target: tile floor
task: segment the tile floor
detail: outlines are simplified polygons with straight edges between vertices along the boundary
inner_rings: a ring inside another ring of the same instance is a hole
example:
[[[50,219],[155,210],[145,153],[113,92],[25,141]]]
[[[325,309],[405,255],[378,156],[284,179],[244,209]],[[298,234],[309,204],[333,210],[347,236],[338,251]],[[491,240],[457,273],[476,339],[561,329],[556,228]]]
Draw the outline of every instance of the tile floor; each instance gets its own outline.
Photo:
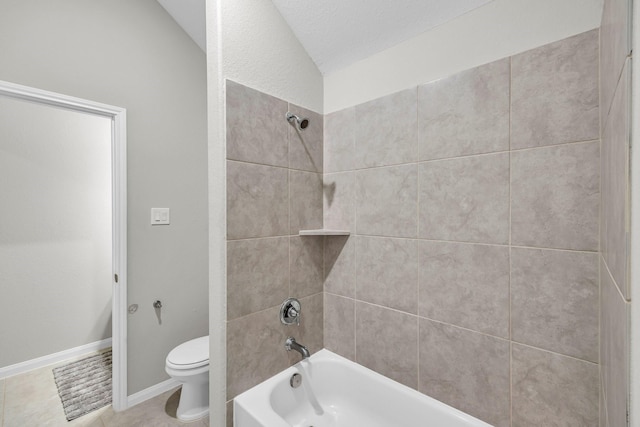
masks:
[[[110,405],[69,422],[66,420],[62,404],[58,395],[52,371],[54,367],[67,363],[67,361],[58,364],[49,366],[15,376],[0,380],[0,427],[140,427],[169,427],[174,426],[209,427],[208,419],[187,423],[180,422],[176,418],[176,411],[180,394],[178,389],[174,389],[122,412],[115,413]]]

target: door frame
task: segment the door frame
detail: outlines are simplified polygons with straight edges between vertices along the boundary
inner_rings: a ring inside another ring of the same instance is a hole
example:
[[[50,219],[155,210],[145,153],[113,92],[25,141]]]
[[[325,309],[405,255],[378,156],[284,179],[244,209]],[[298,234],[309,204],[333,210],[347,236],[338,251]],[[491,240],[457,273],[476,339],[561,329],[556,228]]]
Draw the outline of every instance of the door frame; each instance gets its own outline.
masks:
[[[112,332],[113,366],[112,381],[113,409],[118,412],[127,408],[127,246],[127,195],[126,120],[126,109],[8,82],[0,80],[0,95],[85,113],[106,117],[111,120],[111,171],[112,193],[112,274],[111,278],[113,291],[112,300]]]

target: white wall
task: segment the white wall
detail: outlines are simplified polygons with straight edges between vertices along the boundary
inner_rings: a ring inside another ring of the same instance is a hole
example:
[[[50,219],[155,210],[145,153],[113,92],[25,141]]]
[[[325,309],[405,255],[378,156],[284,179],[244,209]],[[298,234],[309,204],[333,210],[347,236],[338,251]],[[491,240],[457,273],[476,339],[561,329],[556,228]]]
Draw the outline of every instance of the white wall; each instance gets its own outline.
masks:
[[[206,56],[155,0],[1,0],[0,6],[0,79],[121,107],[127,108],[128,182],[128,300],[141,306],[137,313],[128,317],[128,392],[134,393],[168,378],[164,370],[166,354],[176,345],[190,338],[207,334],[208,307],[207,302],[207,229]],[[150,227],[150,207],[171,207],[171,225]],[[155,299],[163,300],[162,325],[158,320],[152,304]]]
[[[321,74],[276,8],[270,0],[223,0],[221,4],[222,70],[224,78],[232,80],[260,91],[321,113],[323,106],[323,80]]]
[[[2,342],[0,367],[4,367],[111,337],[111,217],[111,120],[106,118],[13,99],[0,96],[0,192],[2,199],[0,211],[0,335]]]
[[[323,79],[319,71],[270,0],[207,0],[207,57],[208,79],[209,147],[209,244],[210,262],[209,266],[210,334],[211,343],[210,352],[210,415],[211,425],[225,425],[226,367],[226,156],[224,99],[224,80],[229,79],[317,112],[323,112]]]
[[[602,13],[603,0],[495,0],[490,3],[423,34],[326,76],[324,80],[324,112],[329,113],[443,77],[592,29],[599,27]]]

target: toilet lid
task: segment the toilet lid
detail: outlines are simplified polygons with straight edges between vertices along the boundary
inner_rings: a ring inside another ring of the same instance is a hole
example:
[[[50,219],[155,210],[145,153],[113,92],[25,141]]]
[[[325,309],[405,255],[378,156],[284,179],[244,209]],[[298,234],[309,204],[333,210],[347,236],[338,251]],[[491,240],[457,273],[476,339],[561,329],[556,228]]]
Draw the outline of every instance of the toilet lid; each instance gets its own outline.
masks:
[[[191,368],[202,366],[209,363],[209,336],[205,336],[191,340],[177,346],[169,353],[166,360],[170,364],[178,367]]]

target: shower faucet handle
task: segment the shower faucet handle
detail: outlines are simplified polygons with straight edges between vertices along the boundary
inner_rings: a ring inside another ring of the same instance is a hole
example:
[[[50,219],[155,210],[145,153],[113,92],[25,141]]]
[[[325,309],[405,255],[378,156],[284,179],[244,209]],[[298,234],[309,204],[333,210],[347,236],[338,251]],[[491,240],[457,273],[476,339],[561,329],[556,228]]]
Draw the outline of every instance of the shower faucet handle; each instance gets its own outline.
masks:
[[[298,326],[300,324],[301,310],[301,303],[295,298],[289,298],[285,300],[281,306],[280,313],[280,319],[282,324],[286,325],[290,325],[294,323]]]

